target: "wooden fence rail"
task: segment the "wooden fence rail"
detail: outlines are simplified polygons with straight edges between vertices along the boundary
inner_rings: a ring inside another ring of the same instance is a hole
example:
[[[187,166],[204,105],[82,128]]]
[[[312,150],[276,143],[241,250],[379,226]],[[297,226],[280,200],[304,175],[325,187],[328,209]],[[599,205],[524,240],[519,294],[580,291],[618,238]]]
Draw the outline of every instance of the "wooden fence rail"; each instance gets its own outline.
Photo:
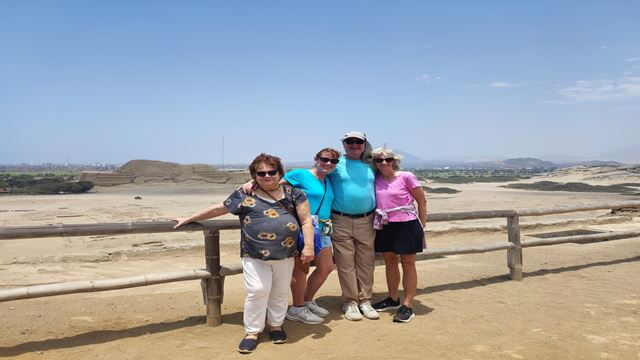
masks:
[[[9,240],[31,238],[89,236],[98,235],[115,235],[161,233],[180,231],[203,231],[205,248],[205,269],[199,269],[152,274],[123,278],[48,284],[0,290],[0,302],[66,294],[119,289],[179,281],[200,279],[207,311],[207,324],[212,327],[221,324],[221,308],[224,280],[225,276],[243,273],[240,263],[224,266],[220,262],[220,230],[240,229],[238,220],[210,220],[186,225],[177,230],[173,229],[175,221],[113,223],[4,227],[0,228],[0,240]],[[480,253],[507,250],[507,266],[512,280],[522,280],[522,249],[526,247],[542,246],[572,242],[582,242],[612,240],[633,237],[640,237],[640,231],[610,232],[600,234],[582,235],[521,241],[519,218],[523,216],[538,216],[583,211],[626,208],[640,208],[640,201],[628,201],[602,204],[536,209],[500,210],[428,214],[427,222],[507,218],[508,242],[451,248],[429,249],[417,256],[418,261],[446,255]],[[378,257],[375,263],[382,264],[382,260]]]

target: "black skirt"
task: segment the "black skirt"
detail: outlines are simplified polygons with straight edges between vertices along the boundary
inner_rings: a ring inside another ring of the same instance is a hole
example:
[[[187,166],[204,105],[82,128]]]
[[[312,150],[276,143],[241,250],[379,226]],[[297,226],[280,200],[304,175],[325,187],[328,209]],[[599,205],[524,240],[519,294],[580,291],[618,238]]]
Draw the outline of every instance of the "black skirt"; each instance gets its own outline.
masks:
[[[391,252],[404,255],[410,254],[421,253],[426,245],[424,238],[424,231],[419,220],[415,219],[407,222],[390,222],[384,225],[382,230],[377,230],[375,240],[375,251],[380,253],[385,252]]]

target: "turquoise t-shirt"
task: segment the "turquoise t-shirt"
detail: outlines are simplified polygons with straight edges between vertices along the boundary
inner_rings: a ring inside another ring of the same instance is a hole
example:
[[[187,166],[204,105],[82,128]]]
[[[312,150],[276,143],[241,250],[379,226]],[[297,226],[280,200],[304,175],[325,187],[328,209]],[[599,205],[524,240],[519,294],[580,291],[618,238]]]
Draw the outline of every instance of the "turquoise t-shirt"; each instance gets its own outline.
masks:
[[[296,188],[304,191],[309,202],[311,215],[315,215],[317,210],[318,218],[322,220],[330,219],[330,212],[334,196],[333,188],[331,182],[325,176],[326,191],[326,195],[324,195],[324,201],[322,198],[325,191],[324,184],[319,181],[308,169],[293,169],[285,174],[284,179]],[[318,210],[321,200],[322,202],[320,209]]]
[[[349,214],[362,214],[374,210],[376,205],[374,181],[374,173],[369,164],[359,160],[352,160],[341,156],[335,170],[328,175],[333,185],[334,197],[332,209],[341,212]]]

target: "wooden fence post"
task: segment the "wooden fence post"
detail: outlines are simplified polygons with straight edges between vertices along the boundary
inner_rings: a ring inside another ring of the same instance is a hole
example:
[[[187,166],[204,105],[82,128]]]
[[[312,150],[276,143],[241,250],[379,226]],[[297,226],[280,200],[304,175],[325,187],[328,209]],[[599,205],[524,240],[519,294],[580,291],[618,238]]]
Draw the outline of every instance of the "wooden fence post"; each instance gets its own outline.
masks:
[[[519,281],[523,280],[522,267],[522,249],[519,224],[519,217],[517,214],[507,218],[508,239],[515,247],[507,250],[507,261],[511,279]]]
[[[207,312],[207,325],[213,327],[222,324],[221,313],[221,309],[223,289],[223,280],[220,274],[220,249],[219,245],[220,233],[219,229],[210,229],[203,230],[205,239],[205,253],[206,269],[212,275],[208,278],[203,280],[205,285],[203,289]]]

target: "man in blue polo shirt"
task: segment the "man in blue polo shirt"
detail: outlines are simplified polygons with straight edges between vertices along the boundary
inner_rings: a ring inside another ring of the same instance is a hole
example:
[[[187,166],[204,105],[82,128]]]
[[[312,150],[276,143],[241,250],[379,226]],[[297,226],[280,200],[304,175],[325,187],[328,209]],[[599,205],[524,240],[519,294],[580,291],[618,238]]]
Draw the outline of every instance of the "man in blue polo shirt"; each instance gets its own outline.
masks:
[[[378,319],[379,315],[371,305],[375,256],[374,247],[375,231],[372,225],[373,214],[376,204],[374,182],[374,174],[370,165],[371,155],[371,147],[364,133],[357,131],[352,131],[345,134],[341,139],[346,153],[340,160],[335,170],[328,175],[332,183],[335,196],[332,204],[332,219],[334,230],[332,237],[334,252],[334,257],[342,292],[343,310],[347,319],[354,321],[363,319],[363,315],[369,319]]]

